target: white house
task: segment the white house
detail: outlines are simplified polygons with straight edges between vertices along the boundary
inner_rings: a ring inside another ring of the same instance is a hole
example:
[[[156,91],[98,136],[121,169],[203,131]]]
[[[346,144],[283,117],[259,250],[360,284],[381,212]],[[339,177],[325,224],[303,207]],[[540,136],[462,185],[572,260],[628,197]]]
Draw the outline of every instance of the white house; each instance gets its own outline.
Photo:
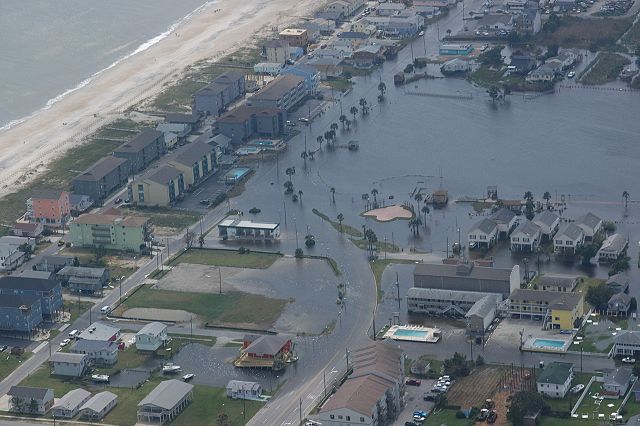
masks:
[[[171,340],[167,335],[167,326],[159,322],[153,322],[146,325],[136,334],[136,350],[154,351],[163,346]]]
[[[160,383],[138,404],[137,413],[138,422],[157,424],[164,424],[173,420],[190,404],[193,399],[193,385],[172,379]]]
[[[323,15],[330,19],[338,20],[342,20],[351,16],[359,9],[364,5],[364,0],[338,0],[328,4],[325,9]]]
[[[55,375],[74,377],[81,377],[84,373],[88,365],[88,358],[86,354],[81,354],[60,352],[56,352],[51,355],[50,361],[53,365]]]
[[[530,221],[525,221],[517,226],[510,236],[511,242],[511,251],[534,252],[539,245],[541,238],[541,230],[537,225]]]
[[[548,64],[543,64],[538,68],[529,72],[526,77],[526,80],[530,82],[552,82],[555,78],[555,70]]]
[[[91,398],[91,393],[81,388],[77,388],[67,393],[55,403],[52,408],[52,413],[54,417],[58,419],[63,418],[71,419],[77,415],[81,406]]]
[[[490,219],[496,223],[498,227],[498,239],[507,238],[513,229],[516,225],[516,214],[511,210],[505,207],[503,207],[498,210],[490,215],[489,219]]]
[[[628,356],[635,357],[640,354],[640,331],[622,331],[615,336],[614,341],[614,345],[612,349],[613,356],[620,356],[624,357]]]
[[[554,251],[557,253],[567,253],[565,252],[575,253],[575,250],[584,243],[585,237],[583,230],[574,223],[565,223],[560,228],[554,237]]]
[[[498,226],[494,221],[485,218],[474,224],[468,232],[468,239],[470,247],[489,248],[493,246],[497,240]]]
[[[276,63],[282,65],[286,63],[289,58],[290,54],[290,49],[289,42],[285,40],[275,39],[277,40],[270,40],[265,43],[264,48],[266,54],[267,62],[272,63]]]
[[[539,374],[536,383],[538,392],[552,398],[563,398],[571,387],[571,383],[573,379],[573,364],[564,362],[550,362]]]
[[[440,70],[444,73],[461,73],[470,71],[471,67],[470,63],[459,58],[455,58],[445,62],[442,66]]]
[[[106,366],[114,365],[118,360],[118,343],[113,341],[95,340],[79,340],[70,350],[70,352],[78,354],[85,354],[88,356],[90,363],[95,365]]]
[[[262,394],[262,388],[260,384],[256,382],[241,381],[235,380],[230,380],[226,386],[226,394],[228,398],[236,399],[259,400]]]
[[[9,397],[9,411],[13,412],[35,414],[46,414],[50,410],[54,403],[54,389],[20,386],[12,386],[7,394]]]
[[[548,210],[544,210],[536,215],[531,221],[538,226],[541,230],[542,240],[550,240],[557,231],[559,227],[560,223],[560,217],[554,213]]]
[[[86,419],[95,420],[100,420],[117,405],[117,395],[107,391],[103,391],[90,398],[80,409],[81,417]]]
[[[576,220],[575,224],[583,230],[585,237],[585,241],[591,241],[596,233],[600,230],[603,224],[603,220],[597,216],[591,213],[587,213]]]
[[[0,272],[12,271],[24,263],[25,259],[25,253],[10,245],[6,244],[0,244]]]
[[[406,6],[402,3],[380,3],[376,9],[376,15],[381,16],[389,16],[396,15],[405,10]]]
[[[602,245],[597,254],[597,259],[599,263],[611,262],[615,261],[623,254],[627,247],[628,243],[626,239],[620,234],[616,233],[606,238]]]

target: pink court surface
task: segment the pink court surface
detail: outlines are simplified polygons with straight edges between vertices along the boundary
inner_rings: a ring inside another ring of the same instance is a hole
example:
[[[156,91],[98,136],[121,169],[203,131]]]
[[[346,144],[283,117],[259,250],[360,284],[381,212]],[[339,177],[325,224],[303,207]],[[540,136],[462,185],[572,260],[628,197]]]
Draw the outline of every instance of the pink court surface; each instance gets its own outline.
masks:
[[[379,221],[384,222],[393,220],[398,219],[409,219],[413,216],[412,212],[406,209],[400,205],[394,205],[387,207],[371,210],[364,213],[363,215],[368,217],[372,217]]]

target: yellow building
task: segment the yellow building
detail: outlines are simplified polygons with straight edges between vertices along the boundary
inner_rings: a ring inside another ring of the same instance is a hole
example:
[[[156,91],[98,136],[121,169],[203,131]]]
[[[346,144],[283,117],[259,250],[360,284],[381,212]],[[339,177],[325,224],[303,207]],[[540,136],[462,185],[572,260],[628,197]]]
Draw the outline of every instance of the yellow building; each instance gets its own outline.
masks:
[[[565,293],[546,290],[516,289],[511,294],[508,301],[509,313],[512,318],[532,319],[533,320],[543,321],[543,328],[569,330],[574,328],[575,320],[582,317],[584,313],[583,301],[584,297],[582,293],[577,293],[569,292]]]
[[[184,181],[184,190],[188,191],[192,189],[215,172],[216,157],[212,146],[204,142],[193,142],[179,148],[167,158],[167,164],[183,173]]]
[[[565,293],[549,303],[550,317],[548,328],[554,329],[569,330],[573,329],[577,319],[581,319],[584,314],[584,298],[583,293]]]
[[[164,165],[152,169],[132,182],[128,187],[129,198],[134,205],[157,206],[170,206],[182,198],[185,190],[185,186],[183,173],[178,169],[171,166]]]

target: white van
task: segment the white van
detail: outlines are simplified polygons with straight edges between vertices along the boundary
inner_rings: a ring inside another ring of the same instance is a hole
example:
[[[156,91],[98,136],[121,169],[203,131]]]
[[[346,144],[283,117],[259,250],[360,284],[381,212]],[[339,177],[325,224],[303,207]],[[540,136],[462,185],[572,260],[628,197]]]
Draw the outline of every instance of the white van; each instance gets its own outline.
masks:
[[[107,314],[111,311],[111,307],[109,306],[103,306],[101,309],[101,313],[103,314]]]
[[[73,339],[77,337],[80,334],[78,330],[76,329],[75,329],[71,331],[68,336]]]

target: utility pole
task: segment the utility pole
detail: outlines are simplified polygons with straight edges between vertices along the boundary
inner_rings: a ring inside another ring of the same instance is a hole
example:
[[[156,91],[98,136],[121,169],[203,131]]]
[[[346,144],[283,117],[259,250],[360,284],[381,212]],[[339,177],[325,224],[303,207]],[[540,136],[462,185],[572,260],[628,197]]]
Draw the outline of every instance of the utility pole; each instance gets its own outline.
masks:
[[[219,294],[222,294],[222,284],[221,269],[222,268],[218,267],[219,277]]]
[[[286,205],[284,199],[283,200],[284,217],[285,227],[287,224],[287,220],[286,209]]]
[[[376,334],[375,317],[375,309],[373,312],[373,339],[375,342],[376,338]]]
[[[348,348],[349,347],[345,348],[346,354],[346,359],[347,373],[349,369],[349,353]]]
[[[323,382],[324,394],[324,398],[326,398],[326,370],[323,370]]]
[[[470,359],[473,363],[473,339],[470,339],[470,355],[471,359]]]
[[[299,399],[300,415],[300,424],[302,424],[302,398]]]
[[[294,227],[295,231],[296,245],[296,250],[300,249],[299,248],[298,233],[297,228],[297,224],[295,218],[294,219]]]
[[[193,336],[193,328],[192,315],[190,315],[190,334],[192,338]]]
[[[384,256],[385,262],[387,259],[387,238],[385,234],[384,239]]]
[[[583,371],[583,346],[581,346],[580,355],[580,366],[581,374]]]
[[[399,312],[401,308],[401,303],[400,292],[399,283],[398,272],[396,272],[396,285],[397,289],[398,307]]]

